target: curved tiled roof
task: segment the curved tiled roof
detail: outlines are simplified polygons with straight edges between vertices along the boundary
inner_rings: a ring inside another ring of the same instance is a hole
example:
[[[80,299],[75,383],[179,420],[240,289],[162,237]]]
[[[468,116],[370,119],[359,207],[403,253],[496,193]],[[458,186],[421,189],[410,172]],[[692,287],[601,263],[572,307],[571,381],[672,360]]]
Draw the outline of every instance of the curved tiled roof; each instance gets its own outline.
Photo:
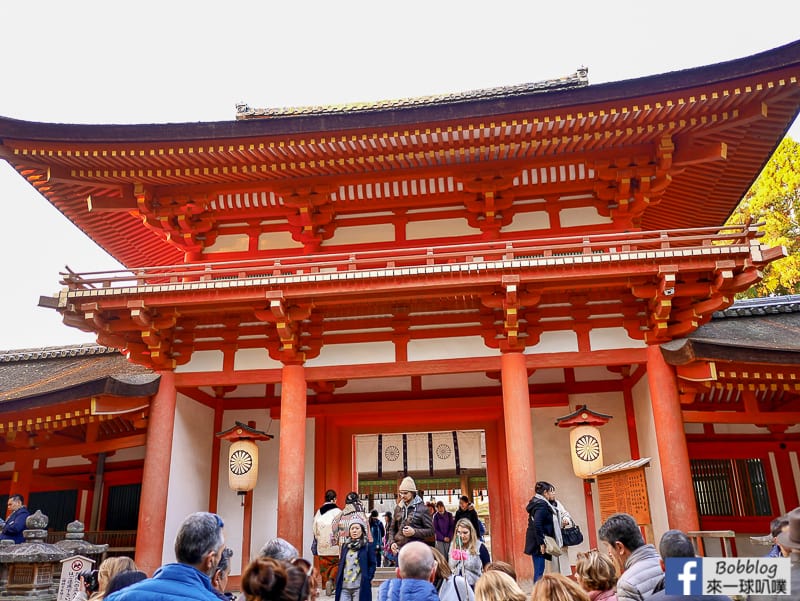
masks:
[[[800,365],[800,295],[782,296],[739,300],[726,310],[715,313],[712,320],[702,326],[685,338],[677,339],[661,345],[662,351],[667,361],[675,366],[699,359],[733,361],[744,363],[768,363],[790,365]]]
[[[785,313],[800,313],[800,295],[786,295],[782,296],[754,298],[738,300],[730,307],[722,311],[714,312],[713,319],[720,319],[734,317],[749,317]]]
[[[76,345],[7,351],[0,351],[0,409],[5,411],[17,408],[18,402],[24,401],[24,408],[106,394],[120,396],[149,396],[157,392],[159,376],[151,370],[130,362],[120,353],[114,349],[93,344]]]

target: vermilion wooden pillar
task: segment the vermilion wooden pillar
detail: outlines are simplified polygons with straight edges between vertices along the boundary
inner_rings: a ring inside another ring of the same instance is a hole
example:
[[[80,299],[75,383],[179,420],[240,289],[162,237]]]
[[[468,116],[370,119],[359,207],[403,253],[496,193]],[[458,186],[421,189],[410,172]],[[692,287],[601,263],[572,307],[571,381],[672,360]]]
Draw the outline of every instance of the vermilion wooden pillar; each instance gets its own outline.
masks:
[[[278,536],[285,539],[299,549],[303,549],[303,520],[305,515],[304,500],[306,428],[306,393],[307,387],[303,366],[299,364],[285,364],[282,370],[279,456],[278,477],[278,525],[277,530]]]
[[[162,555],[167,506],[165,500],[169,484],[170,469],[176,402],[175,376],[173,372],[161,372],[158,392],[151,402],[149,414],[145,456],[143,469],[137,541],[135,551],[135,561],[139,569],[150,575],[162,564]]]
[[[509,506],[512,512],[521,518],[512,520],[513,526],[510,532],[510,539],[513,552],[513,563],[519,580],[532,580],[532,561],[523,553],[527,521],[524,517],[527,503],[534,493],[535,481],[532,426],[527,372],[524,355],[520,352],[508,352],[501,355],[501,371],[506,447],[514,451],[508,453]]]
[[[22,495],[27,505],[29,499],[31,482],[34,471],[34,459],[32,450],[21,450],[16,452],[15,457],[14,469],[9,490],[9,495],[18,494]],[[3,514],[6,518],[6,507],[2,507]],[[23,431],[20,435],[25,435]]]
[[[660,462],[669,528],[681,530],[685,532],[700,530],[686,440],[675,373],[665,361],[658,345],[648,345],[647,350],[647,369]]]

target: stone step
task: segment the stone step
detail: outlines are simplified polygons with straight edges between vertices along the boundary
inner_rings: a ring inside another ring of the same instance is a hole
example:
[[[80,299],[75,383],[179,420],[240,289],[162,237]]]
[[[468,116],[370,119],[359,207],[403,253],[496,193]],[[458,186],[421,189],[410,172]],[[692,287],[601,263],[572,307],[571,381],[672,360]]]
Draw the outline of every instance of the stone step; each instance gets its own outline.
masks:
[[[372,583],[372,587],[377,587],[386,580],[392,579],[396,577],[396,571],[395,567],[378,567],[373,578]]]

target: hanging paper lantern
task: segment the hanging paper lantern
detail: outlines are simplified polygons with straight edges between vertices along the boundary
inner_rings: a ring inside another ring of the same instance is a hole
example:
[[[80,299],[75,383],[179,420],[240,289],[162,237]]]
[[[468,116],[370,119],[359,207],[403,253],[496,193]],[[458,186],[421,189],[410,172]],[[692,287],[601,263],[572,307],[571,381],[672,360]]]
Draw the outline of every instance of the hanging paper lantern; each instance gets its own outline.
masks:
[[[592,473],[603,467],[603,462],[602,445],[600,433],[596,427],[587,425],[581,425],[574,428],[570,431],[570,442],[573,470],[576,476],[583,479],[591,478]]]
[[[258,469],[258,448],[253,439],[240,439],[232,443],[230,447],[228,464],[229,478],[229,487],[238,492],[246,492],[254,489],[257,481]]]

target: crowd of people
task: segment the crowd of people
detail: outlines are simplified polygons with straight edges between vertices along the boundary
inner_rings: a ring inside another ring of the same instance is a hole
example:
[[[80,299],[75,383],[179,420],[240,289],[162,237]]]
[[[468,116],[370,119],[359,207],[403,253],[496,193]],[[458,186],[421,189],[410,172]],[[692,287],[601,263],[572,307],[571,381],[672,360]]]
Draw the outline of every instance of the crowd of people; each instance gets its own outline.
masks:
[[[250,565],[243,566],[240,586],[228,586],[233,551],[224,544],[224,522],[217,514],[202,512],[190,514],[180,526],[174,544],[175,562],[160,567],[150,579],[127,557],[107,557],[93,573],[80,575],[82,587],[73,601],[152,601],[186,599],[200,601],[233,601],[232,588],[241,592],[236,601],[315,601],[322,587],[338,601],[370,601],[377,566],[394,556],[396,578],[385,580],[376,593],[381,601],[731,601],[727,596],[666,595],[665,564],[669,558],[694,558],[696,549],[685,532],[670,530],[662,535],[657,547],[646,543],[633,516],[620,512],[607,518],[596,535],[604,548],[578,553],[574,573],[562,574],[566,562],[556,561],[567,542],[558,532],[575,527],[573,519],[555,497],[555,488],[547,482],[536,482],[535,495],[527,505],[528,523],[525,551],[533,559],[534,581],[531,594],[523,593],[511,564],[492,560],[472,520],[474,509],[464,496],[455,517],[438,504],[424,504],[412,478],[407,477],[401,482],[398,505],[392,515],[379,516],[375,510],[367,517],[356,492],[348,493],[343,509],[337,506],[335,490],[326,491],[325,501],[314,516],[312,553],[318,558],[317,566],[302,558],[295,547],[280,537],[267,542]],[[800,507],[771,522],[772,548],[767,556],[791,558],[790,586],[794,599],[800,592]],[[4,537],[14,537],[17,519],[27,513],[22,496],[14,495],[8,501],[9,516],[1,532]],[[750,596],[747,601],[779,601],[787,596]],[[545,573],[545,562],[550,561],[550,571]]]

